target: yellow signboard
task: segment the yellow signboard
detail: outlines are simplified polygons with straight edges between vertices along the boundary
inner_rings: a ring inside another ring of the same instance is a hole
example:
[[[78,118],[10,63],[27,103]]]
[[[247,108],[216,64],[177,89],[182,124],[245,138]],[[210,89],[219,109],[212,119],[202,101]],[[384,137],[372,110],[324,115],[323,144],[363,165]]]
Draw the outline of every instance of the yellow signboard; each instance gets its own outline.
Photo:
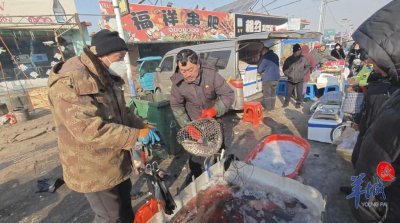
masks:
[[[130,13],[129,11],[129,7],[128,0],[119,0],[119,5],[121,16],[122,16],[126,15]]]

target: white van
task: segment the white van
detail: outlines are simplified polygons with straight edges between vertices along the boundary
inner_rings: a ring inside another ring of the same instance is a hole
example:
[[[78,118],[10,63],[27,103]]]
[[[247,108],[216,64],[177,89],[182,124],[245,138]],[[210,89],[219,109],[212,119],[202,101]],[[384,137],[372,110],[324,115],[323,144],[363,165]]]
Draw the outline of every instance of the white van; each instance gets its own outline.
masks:
[[[223,76],[235,91],[235,101],[232,107],[235,110],[242,110],[244,101],[250,100],[262,91],[261,82],[261,77],[257,72],[257,66],[260,51],[266,41],[276,41],[285,39],[319,38],[322,34],[317,32],[295,31],[290,31],[286,32],[267,32],[245,35],[239,37],[232,40],[219,42],[196,45],[178,48],[170,51],[165,54],[158,68],[156,69],[156,73],[154,81],[156,92],[170,93],[172,84],[170,78],[174,73],[176,69],[176,54],[183,49],[191,49],[197,53],[200,59],[206,60],[207,62],[215,65],[219,74]]]

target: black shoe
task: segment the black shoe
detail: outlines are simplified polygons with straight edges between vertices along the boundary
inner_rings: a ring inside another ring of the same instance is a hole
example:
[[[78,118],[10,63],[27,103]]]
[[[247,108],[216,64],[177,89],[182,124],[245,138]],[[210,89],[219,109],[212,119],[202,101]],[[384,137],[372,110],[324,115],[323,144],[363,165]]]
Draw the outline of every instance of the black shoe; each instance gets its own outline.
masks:
[[[284,103],[282,107],[283,108],[285,108],[289,106],[289,103]]]
[[[296,104],[295,107],[297,109],[298,109],[302,106],[300,104]]]
[[[340,191],[346,195],[353,193],[352,192],[352,188],[347,186],[342,186],[341,188],[340,186]]]

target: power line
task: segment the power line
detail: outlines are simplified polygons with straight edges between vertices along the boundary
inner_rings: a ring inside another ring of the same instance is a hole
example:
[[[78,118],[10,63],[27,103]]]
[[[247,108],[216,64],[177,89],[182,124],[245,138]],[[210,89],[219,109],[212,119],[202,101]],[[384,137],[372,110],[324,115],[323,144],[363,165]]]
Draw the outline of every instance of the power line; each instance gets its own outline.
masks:
[[[339,22],[338,21],[330,7],[328,7],[329,12],[331,15],[333,19],[336,24],[343,28],[347,28],[345,29],[349,28],[347,26],[347,24],[342,24]]]
[[[268,10],[270,11],[281,8],[286,6],[291,5],[298,2],[303,1],[301,0],[297,0],[292,2],[276,7]]]
[[[333,19],[336,24],[343,27],[343,25],[338,22],[331,9],[327,4],[326,8],[327,7],[329,12],[331,15]]]

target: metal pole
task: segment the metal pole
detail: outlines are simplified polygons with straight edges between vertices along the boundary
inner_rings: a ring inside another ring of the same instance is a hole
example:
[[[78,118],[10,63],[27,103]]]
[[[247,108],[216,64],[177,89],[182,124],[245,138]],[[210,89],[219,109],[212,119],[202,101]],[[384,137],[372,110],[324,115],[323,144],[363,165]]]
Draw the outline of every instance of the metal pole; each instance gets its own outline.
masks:
[[[63,62],[64,61],[65,63],[65,57],[60,44],[59,41],[59,37],[55,29],[54,32],[54,33],[56,44],[57,47],[61,56]]]
[[[3,78],[6,88],[9,101],[10,101],[11,107],[12,108],[14,108],[13,102],[12,102],[8,86],[4,71],[2,65],[1,61],[0,64],[0,68]]]
[[[128,83],[130,90],[130,96],[136,96],[136,92],[132,77],[132,73],[129,56],[129,51],[128,51],[125,56],[124,60],[127,67],[127,73]],[[116,16],[117,27],[118,29],[119,35],[121,38],[125,40],[124,32],[123,30],[120,12],[118,1],[119,0],[112,0],[112,3],[114,8],[114,12]]]
[[[341,32],[340,37],[340,42],[343,47],[343,32]]]
[[[319,21],[318,32],[321,32],[321,34],[323,30],[321,29],[323,29],[324,15],[326,0],[321,0],[320,11],[320,16]]]
[[[80,21],[79,16],[76,12],[74,16],[75,17],[75,21],[77,24],[79,29],[80,35],[81,38],[83,42],[83,46],[84,46],[88,45],[86,43],[85,36],[83,32],[82,23]]]

